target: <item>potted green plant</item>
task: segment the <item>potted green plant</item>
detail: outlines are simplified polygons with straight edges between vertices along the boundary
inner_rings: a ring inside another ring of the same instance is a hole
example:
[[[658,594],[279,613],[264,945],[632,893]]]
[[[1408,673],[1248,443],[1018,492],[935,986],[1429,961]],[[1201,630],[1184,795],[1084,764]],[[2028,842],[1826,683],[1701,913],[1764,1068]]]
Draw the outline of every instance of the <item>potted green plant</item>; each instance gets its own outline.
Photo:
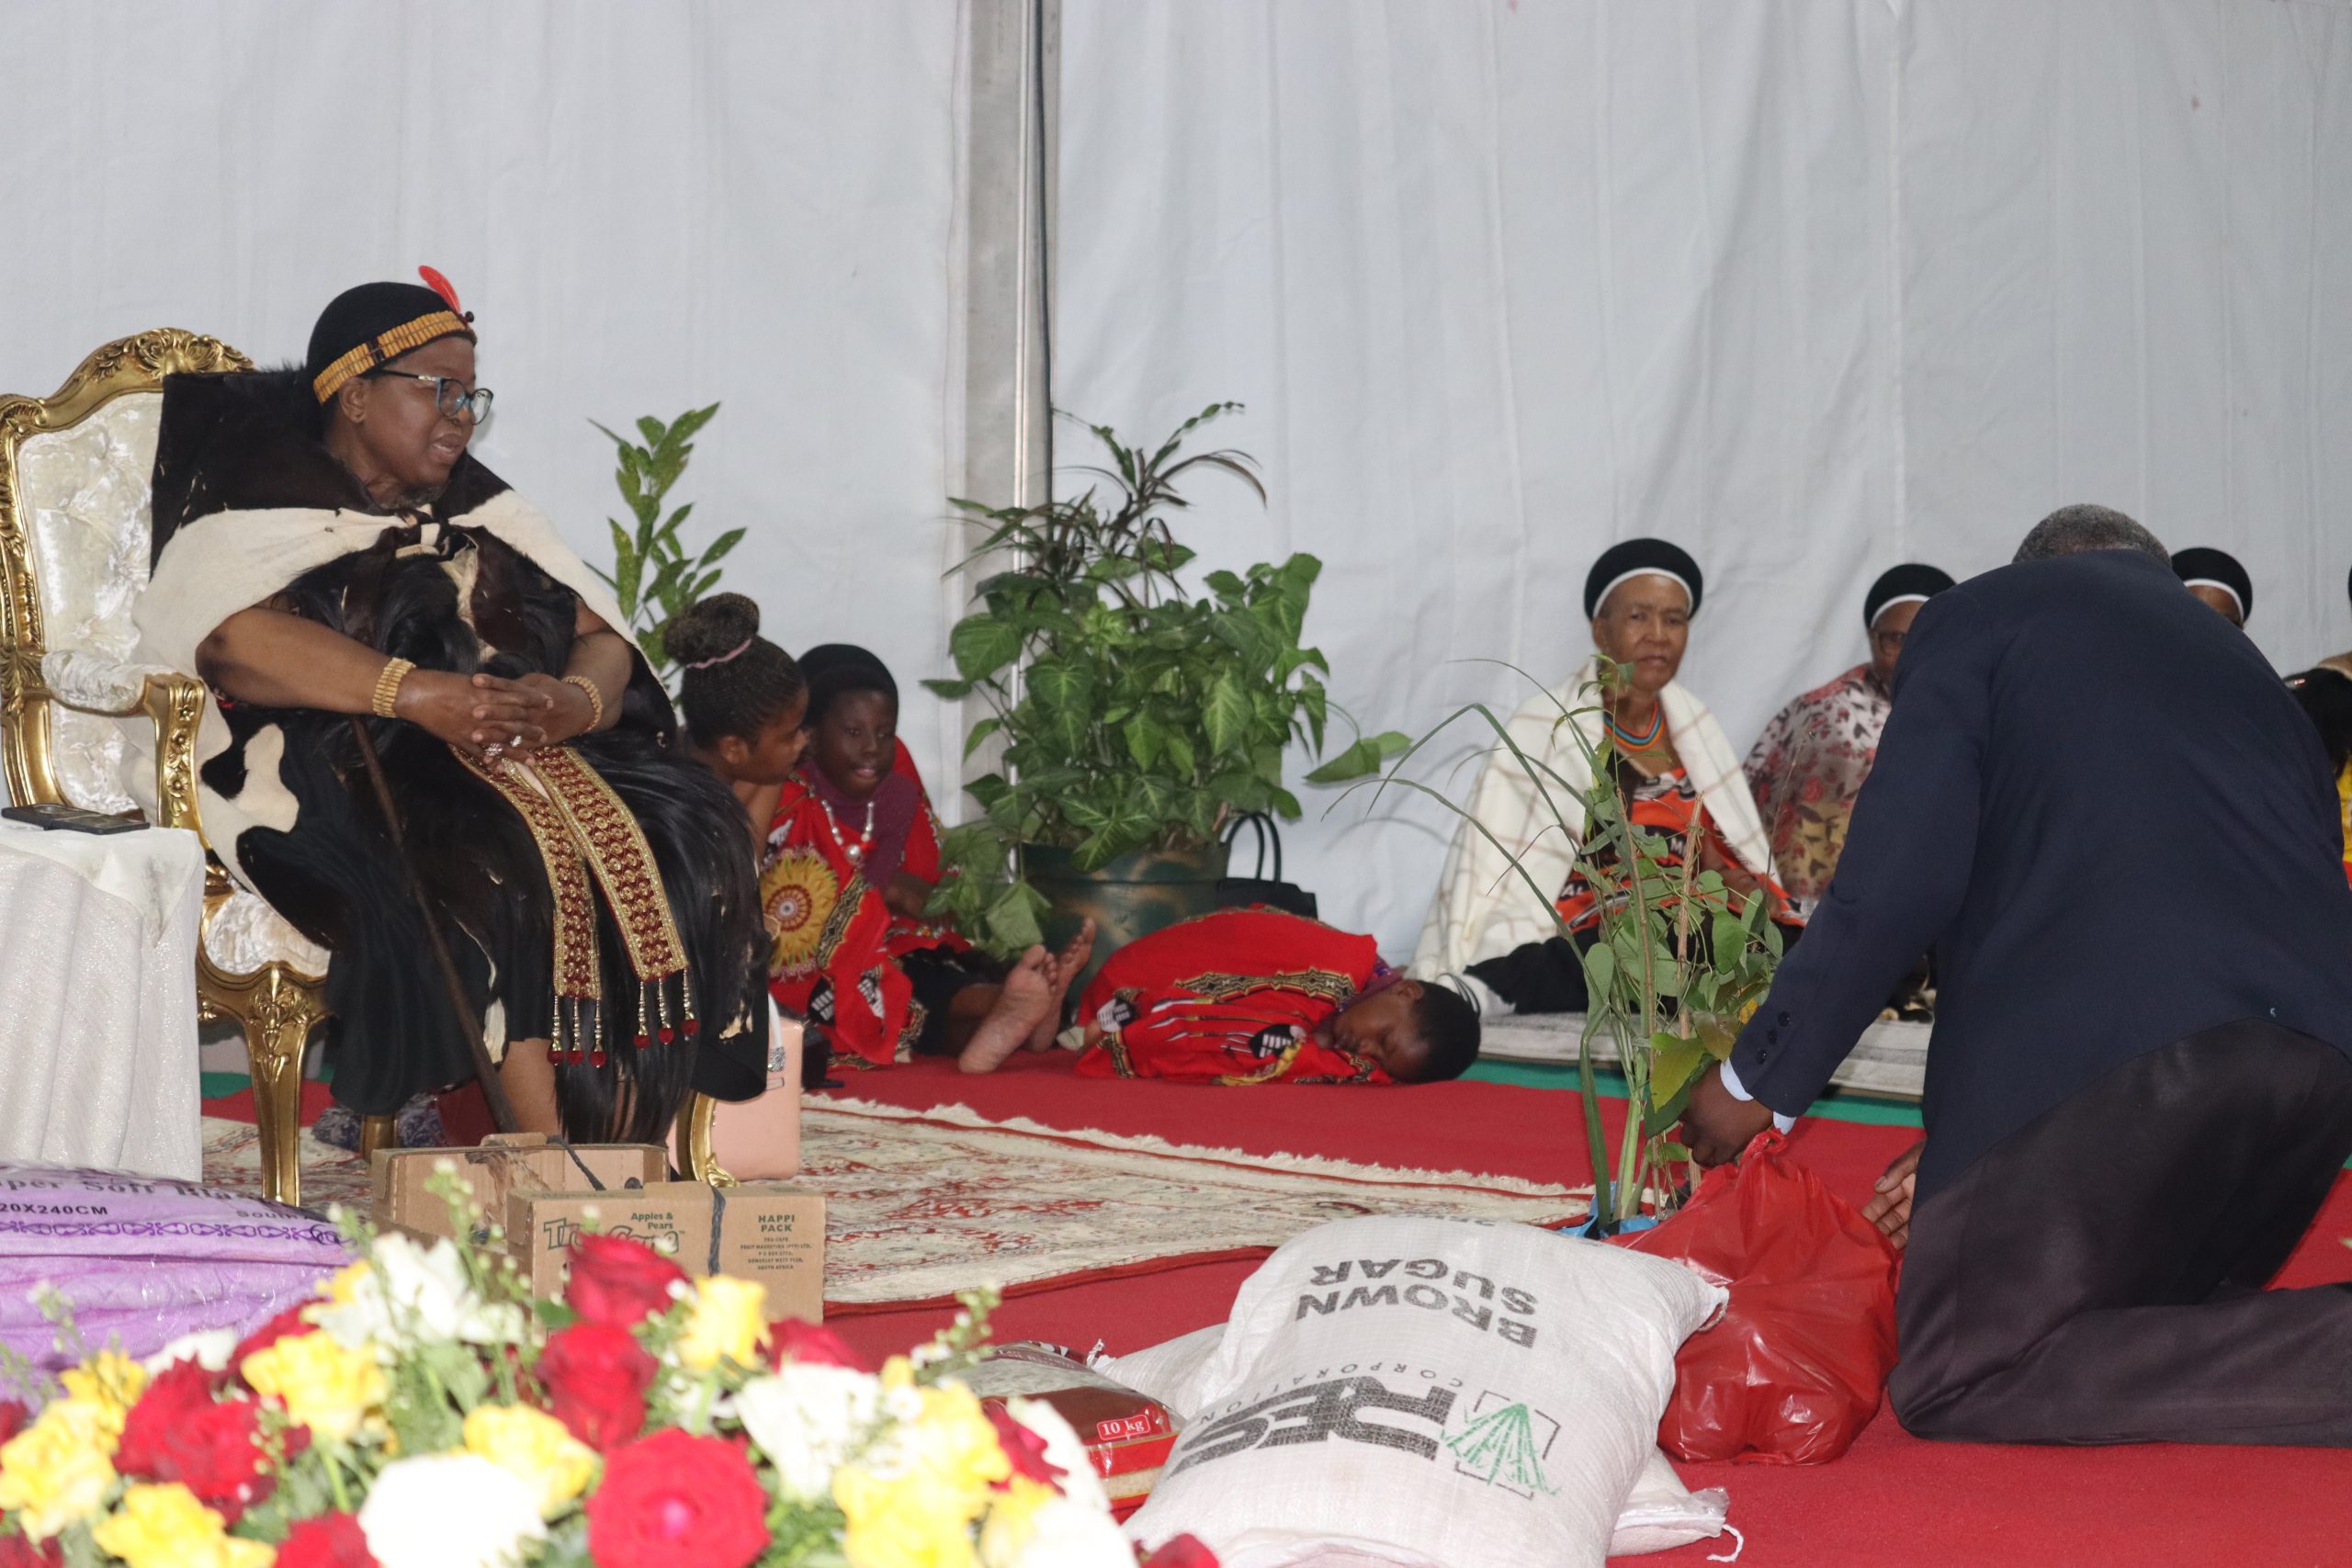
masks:
[[[1483,704],[1467,705],[1406,749],[1378,786],[1398,785],[1436,798],[1509,858],[1512,872],[1578,953],[1589,998],[1578,1060],[1582,1109],[1595,1187],[1594,1211],[1585,1234],[1603,1235],[1648,1224],[1678,1205],[1690,1158],[1674,1131],[1701,1069],[1729,1055],[1740,1025],[1767,993],[1781,953],[1781,936],[1762,897],[1740,897],[1714,870],[1701,870],[1697,833],[1669,836],[1634,825],[1619,784],[1608,728],[1595,721],[1611,667],[1604,659],[1598,678],[1579,692],[1577,707],[1561,704],[1554,732],[1573,739],[1589,781],[1580,787],[1512,742],[1504,721]],[[1401,773],[1413,756],[1454,723],[1476,715],[1499,739],[1492,765],[1519,768],[1541,797],[1552,826],[1577,846],[1577,864],[1596,894],[1601,918],[1589,941],[1578,941],[1556,912],[1559,889],[1537,886],[1518,853],[1447,794]],[[1592,1062],[1594,1040],[1607,1041],[1625,1079],[1629,1109],[1614,1150],[1605,1137]]]
[[[944,699],[982,698],[991,710],[969,733],[966,755],[1001,737],[1003,764],[967,786],[985,815],[944,835],[943,854],[950,868],[931,905],[976,942],[1001,953],[1066,934],[1089,916],[1098,922],[1100,956],[1136,937],[1215,908],[1227,863],[1223,830],[1238,815],[1261,811],[1295,821],[1301,805],[1283,784],[1283,752],[1295,742],[1319,757],[1330,712],[1325,656],[1301,639],[1320,562],[1310,555],[1203,574],[1197,598],[1182,581],[1196,554],[1172,536],[1167,515],[1188,504],[1176,487],[1185,476],[1216,470],[1266,496],[1251,458],[1235,450],[1183,451],[1196,429],[1238,406],[1221,402],[1187,421],[1154,450],[1125,445],[1109,427],[1091,426],[1111,466],[1085,468],[1103,481],[1075,498],[1015,508],[954,502],[990,529],[973,557],[1012,561],[978,583],[979,606],[950,633],[956,676],[923,682]],[[1359,739],[1309,777],[1318,782],[1365,775],[1406,742],[1401,735]]]

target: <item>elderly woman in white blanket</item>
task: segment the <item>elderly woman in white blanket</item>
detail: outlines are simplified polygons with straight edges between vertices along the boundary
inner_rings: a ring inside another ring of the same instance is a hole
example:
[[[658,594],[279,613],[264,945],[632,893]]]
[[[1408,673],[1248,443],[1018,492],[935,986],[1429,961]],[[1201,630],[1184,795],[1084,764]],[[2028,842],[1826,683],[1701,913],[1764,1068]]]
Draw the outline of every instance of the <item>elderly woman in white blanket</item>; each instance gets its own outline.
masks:
[[[1508,721],[1512,742],[1566,784],[1545,781],[1564,813],[1590,781],[1588,751],[1603,748],[1634,825],[1684,842],[1696,828],[1701,869],[1718,872],[1734,899],[1763,897],[1788,938],[1800,930],[1774,877],[1770,846],[1736,752],[1709,709],[1676,681],[1704,586],[1701,570],[1687,552],[1664,540],[1623,541],[1601,554],[1589,574],[1583,596],[1597,655],[1560,685],[1528,701]],[[1583,863],[1519,761],[1498,747],[1478,778],[1466,810],[1514,852],[1535,884],[1555,894],[1555,910],[1546,911],[1510,866],[1510,858],[1465,820],[1457,829],[1410,968],[1423,977],[1453,976],[1487,1014],[1583,1011],[1589,998],[1574,942],[1589,942],[1607,909],[1587,874],[1587,863],[1608,859],[1604,846],[1592,845]]]

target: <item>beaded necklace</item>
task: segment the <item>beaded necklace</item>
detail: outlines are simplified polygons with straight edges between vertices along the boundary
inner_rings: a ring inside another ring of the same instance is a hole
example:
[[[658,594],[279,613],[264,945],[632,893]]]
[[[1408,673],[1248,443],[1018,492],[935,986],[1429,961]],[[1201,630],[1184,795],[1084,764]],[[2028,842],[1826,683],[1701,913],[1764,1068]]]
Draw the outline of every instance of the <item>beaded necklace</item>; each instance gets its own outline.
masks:
[[[1624,751],[1634,752],[1645,750],[1656,745],[1662,736],[1664,723],[1663,704],[1657,704],[1653,710],[1653,722],[1646,736],[1634,736],[1619,725],[1613,712],[1607,713],[1607,723],[1610,732]]]
[[[854,867],[861,865],[873,842],[876,821],[876,803],[870,797],[866,804],[865,824],[857,842],[852,845],[845,839],[841,823],[832,807],[821,793],[811,789],[827,818],[833,841],[843,852]]]

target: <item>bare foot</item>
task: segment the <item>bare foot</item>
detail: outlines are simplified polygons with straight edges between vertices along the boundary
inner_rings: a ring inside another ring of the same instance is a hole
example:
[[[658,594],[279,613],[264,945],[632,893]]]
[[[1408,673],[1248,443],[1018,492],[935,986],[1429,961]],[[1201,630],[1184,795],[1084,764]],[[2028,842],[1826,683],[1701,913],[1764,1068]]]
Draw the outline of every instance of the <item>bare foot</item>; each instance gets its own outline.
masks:
[[[993,1072],[1023,1045],[1042,1021],[1051,1021],[1060,992],[1055,984],[1054,959],[1042,945],[1032,946],[1005,976],[996,1004],[976,1028],[971,1038],[959,1054],[959,1066],[967,1073],[984,1074]]]
[[[1052,976],[1054,987],[1051,1008],[1025,1043],[1026,1050],[1039,1052],[1055,1048],[1060,1030],[1064,1001],[1070,986],[1091,959],[1097,934],[1096,923],[1089,918],[1069,943],[1054,957]]]

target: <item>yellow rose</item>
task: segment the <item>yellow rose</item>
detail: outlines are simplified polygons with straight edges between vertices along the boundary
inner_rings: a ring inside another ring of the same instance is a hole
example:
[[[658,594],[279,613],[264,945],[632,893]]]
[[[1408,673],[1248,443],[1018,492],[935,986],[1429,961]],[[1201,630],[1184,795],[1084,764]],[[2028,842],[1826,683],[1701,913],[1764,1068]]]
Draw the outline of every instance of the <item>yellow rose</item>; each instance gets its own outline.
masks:
[[[676,1350],[681,1362],[691,1371],[708,1371],[725,1359],[749,1369],[762,1365],[761,1348],[768,1339],[764,1286],[723,1276],[712,1276],[695,1285],[693,1304]]]
[[[972,1502],[964,1517],[975,1517],[985,1505],[989,1487],[1011,1477],[1012,1470],[993,1426],[975,1395],[960,1383],[949,1383],[922,1390],[922,1416],[902,1433],[900,1439],[913,1465],[934,1471],[943,1483],[970,1496]]]
[[[832,1492],[847,1520],[842,1547],[850,1568],[978,1568],[967,1518],[957,1512],[953,1500],[937,1495],[933,1477],[919,1471],[885,1481],[860,1467],[845,1465],[835,1473]]]
[[[1004,1568],[1016,1561],[1035,1532],[1036,1511],[1059,1495],[1052,1487],[1025,1477],[1015,1476],[1004,1492],[995,1494],[981,1530],[979,1544],[980,1561],[989,1568]]]
[[[100,1550],[123,1561],[130,1568],[266,1568],[276,1555],[266,1544],[228,1537],[222,1517],[181,1483],[131,1485],[125,1493],[115,1512],[94,1527],[92,1538]]]
[[[111,1461],[119,1428],[119,1416],[110,1426],[107,1412],[90,1400],[68,1398],[51,1402],[31,1426],[0,1447],[0,1516],[15,1520],[28,1538],[39,1542],[96,1515],[118,1477]]]
[[[129,1411],[143,1392],[149,1377],[143,1366],[118,1351],[107,1350],[93,1356],[81,1366],[60,1374],[68,1398],[91,1404],[99,1411],[113,1436],[119,1438]]]
[[[492,1461],[531,1485],[542,1517],[551,1518],[580,1495],[594,1478],[599,1461],[595,1451],[572,1438],[561,1422],[539,1411],[521,1406],[481,1406],[468,1415],[462,1427],[465,1450]]]
[[[390,1386],[372,1352],[348,1349],[328,1333],[316,1331],[282,1338],[246,1358],[240,1368],[244,1380],[258,1394],[279,1399],[291,1421],[305,1426],[322,1441],[347,1442],[357,1431],[366,1416],[387,1398]]]
[[[349,1307],[357,1303],[361,1287],[368,1281],[373,1271],[370,1262],[363,1258],[350,1263],[335,1272],[322,1286],[320,1293],[329,1304],[338,1307]]]

